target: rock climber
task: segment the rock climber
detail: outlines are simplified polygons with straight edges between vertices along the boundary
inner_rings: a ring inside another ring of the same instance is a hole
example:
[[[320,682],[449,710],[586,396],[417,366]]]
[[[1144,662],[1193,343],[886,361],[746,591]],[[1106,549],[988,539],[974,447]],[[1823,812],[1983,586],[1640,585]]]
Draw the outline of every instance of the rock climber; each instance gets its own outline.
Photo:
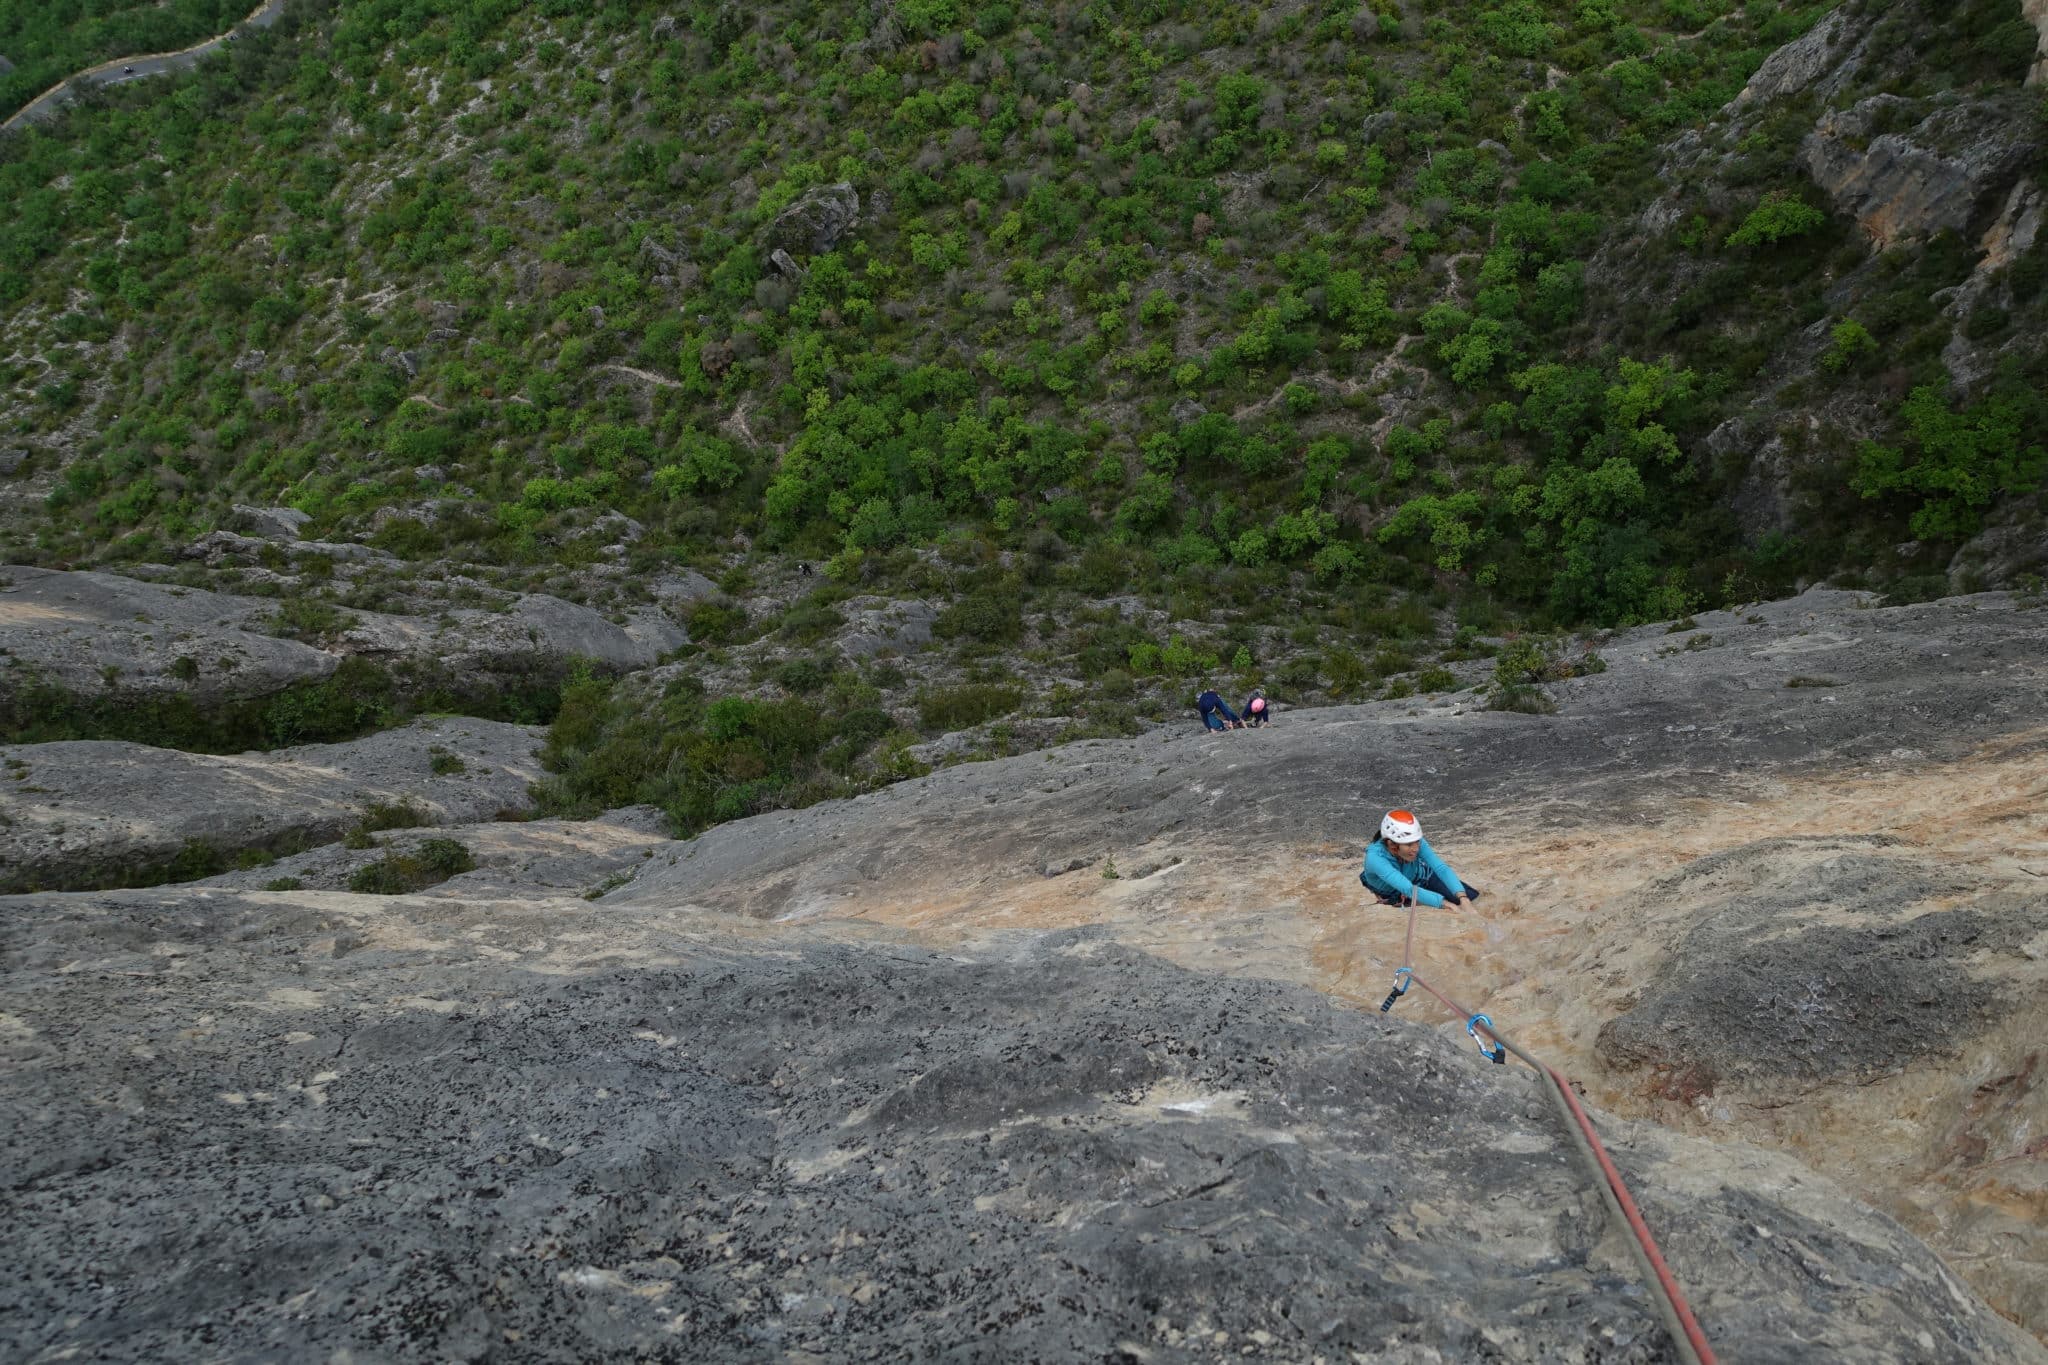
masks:
[[[1198,711],[1205,726],[1212,731],[1221,731],[1227,728],[1243,728],[1244,723],[1212,687],[1201,692],[1196,699]]]
[[[1463,883],[1423,838],[1417,817],[1406,809],[1387,812],[1374,839],[1367,845],[1360,880],[1383,904],[1398,905],[1417,903],[1433,908],[1456,907],[1479,897],[1479,891]]]
[[[1255,728],[1265,725],[1271,720],[1271,708],[1262,688],[1254,688],[1242,709],[1242,717],[1246,725]]]

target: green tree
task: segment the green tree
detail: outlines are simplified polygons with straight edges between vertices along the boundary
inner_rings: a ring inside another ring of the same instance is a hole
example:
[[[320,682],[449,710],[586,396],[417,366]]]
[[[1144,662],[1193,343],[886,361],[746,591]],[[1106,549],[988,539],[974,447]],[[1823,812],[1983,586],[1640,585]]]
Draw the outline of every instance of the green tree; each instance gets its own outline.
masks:
[[[1773,245],[1781,241],[1810,233],[1826,223],[1826,214],[1787,192],[1775,191],[1766,196],[1725,241],[1730,247],[1751,247]]]
[[[1863,324],[1853,319],[1846,319],[1831,328],[1831,346],[1821,357],[1821,365],[1832,372],[1839,373],[1856,366],[1866,359],[1875,355],[1878,349],[1876,340]]]
[[[1915,389],[1900,410],[1908,438],[1901,447],[1864,443],[1849,486],[1867,499],[1899,494],[1917,503],[1909,521],[1915,536],[1951,542],[1969,537],[1982,527],[1982,512],[2000,497],[2035,492],[2048,468],[2048,450],[2036,439],[2048,418],[2048,405],[2038,393],[2000,392],[1958,411],[1932,385]]]

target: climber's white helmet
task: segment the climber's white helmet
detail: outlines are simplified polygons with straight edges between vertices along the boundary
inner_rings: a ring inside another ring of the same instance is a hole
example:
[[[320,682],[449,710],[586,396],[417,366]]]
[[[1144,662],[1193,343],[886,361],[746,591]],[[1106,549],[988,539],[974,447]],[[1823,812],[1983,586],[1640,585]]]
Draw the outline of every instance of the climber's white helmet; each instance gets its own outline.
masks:
[[[1419,842],[1422,837],[1419,822],[1413,813],[1405,810],[1394,810],[1387,813],[1380,826],[1380,835],[1385,842],[1396,844],[1410,844]]]

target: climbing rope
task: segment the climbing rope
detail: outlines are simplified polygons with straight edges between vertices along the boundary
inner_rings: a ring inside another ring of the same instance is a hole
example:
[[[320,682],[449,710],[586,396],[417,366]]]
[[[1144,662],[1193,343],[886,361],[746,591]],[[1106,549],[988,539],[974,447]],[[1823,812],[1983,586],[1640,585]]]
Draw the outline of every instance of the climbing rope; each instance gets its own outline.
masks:
[[[1409,906],[1404,963],[1395,973],[1393,987],[1379,1008],[1387,1014],[1412,985],[1420,987],[1466,1021],[1467,1034],[1492,1062],[1503,1065],[1510,1053],[1538,1073],[1559,1110],[1567,1133],[1594,1174],[1611,1216],[1631,1234],[1627,1242],[1674,1345],[1687,1365],[1716,1365],[1716,1357],[1627,1186],[1567,1079],[1554,1068],[1531,1055],[1499,1031],[1487,1014],[1470,1011],[1415,972],[1413,944],[1419,906]]]

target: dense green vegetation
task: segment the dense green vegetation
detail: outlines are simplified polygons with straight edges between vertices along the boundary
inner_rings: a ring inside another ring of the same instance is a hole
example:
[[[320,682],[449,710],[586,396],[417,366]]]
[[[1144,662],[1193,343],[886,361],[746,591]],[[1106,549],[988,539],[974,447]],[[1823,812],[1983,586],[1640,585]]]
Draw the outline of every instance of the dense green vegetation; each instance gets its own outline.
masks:
[[[716,823],[769,809],[851,794],[864,782],[889,781],[925,770],[902,752],[906,737],[879,704],[880,690],[851,674],[815,664],[816,679],[798,689],[807,694],[775,700],[730,696],[707,702],[701,685],[685,677],[667,685],[655,706],[611,680],[585,675],[565,686],[561,714],[550,730],[542,761],[555,774],[534,791],[542,813],[583,817],[633,803],[657,804],[667,812],[678,834],[693,834]],[[854,778],[854,762],[884,738],[893,739],[891,758]]]
[[[90,345],[128,328],[152,338],[110,368],[104,422],[53,494],[47,553],[115,543],[128,554],[208,526],[225,497],[286,497],[326,527],[460,480],[483,493],[482,511],[421,549],[534,562],[576,508],[615,506],[663,529],[663,549],[701,555],[735,529],[850,571],[866,554],[961,534],[1117,539],[1185,575],[1307,573],[1322,584],[1445,576],[1543,618],[1650,619],[1788,576],[1743,551],[1691,449],[1783,340],[1784,322],[1697,335],[1717,302],[1807,280],[1820,258],[1844,265],[1862,250],[1783,166],[1784,148],[1758,148],[1757,193],[1741,216],[1687,222],[1673,248],[1705,256],[1707,276],[1648,325],[1598,329],[1585,316],[1585,263],[1611,224],[1653,193],[1658,139],[1707,116],[1824,7],[1760,3],[1460,4],[1429,16],[1346,3],[1260,11],[1209,0],[1140,8],[1066,5],[1034,24],[1008,8],[921,4],[876,22],[832,5],[695,8],[683,23],[634,6],[318,0],[166,99],[97,112],[7,149],[4,284],[13,316],[41,324],[48,369],[14,373],[53,424],[82,402]],[[789,279],[767,261],[765,229],[808,190],[841,180],[865,197],[863,223]],[[1395,342],[1435,380],[1411,403],[1381,368]],[[2029,464],[2001,449],[1978,460],[1993,491],[2023,488]],[[1969,21],[2005,36],[2016,4],[1973,4]],[[1868,475],[1858,488],[1900,495],[1930,482]],[[742,406],[757,445],[721,422]],[[56,312],[81,277],[91,302]],[[416,380],[384,348],[415,355]]]
[[[12,114],[39,94],[78,71],[121,56],[180,50],[227,31],[255,6],[251,0],[0,0],[0,52],[14,68],[0,77],[0,119]]]
[[[495,684],[485,679],[449,680],[410,670],[396,674],[367,659],[352,656],[320,682],[296,683],[261,699],[201,705],[185,693],[136,691],[110,678],[106,691],[85,697],[46,679],[17,677],[18,669],[0,673],[0,743],[40,743],[76,739],[121,740],[204,753],[228,753],[345,740],[402,723],[422,714],[449,712],[528,724],[549,722],[558,704],[558,684],[544,679]]]
[[[876,701],[914,701],[921,727],[939,731],[1041,703],[1000,660],[1027,657],[1089,683],[1082,723],[1113,733],[1183,682],[1225,673],[1334,697],[1397,693],[1505,629],[1634,623],[1790,589],[1800,579],[1937,574],[1960,542],[2033,495],[2044,472],[2048,242],[2017,255],[1958,323],[1938,302],[1975,270],[1980,252],[1955,232],[1881,251],[1803,175],[1797,153],[1821,106],[1802,96],[1768,112],[1734,151],[1667,185],[1670,144],[1727,105],[1770,51],[1805,32],[1830,6],[1762,0],[1340,0],[1265,8],[1211,0],[1054,4],[582,4],[569,0],[308,0],[163,96],[127,91],[0,147],[0,304],[23,359],[0,363],[6,422],[54,486],[34,531],[11,530],[7,553],[41,563],[161,559],[244,500],[305,510],[311,535],[365,538],[414,562],[451,558],[528,587],[596,562],[614,510],[641,523],[626,581],[684,564],[723,578],[738,557],[822,560],[837,590],[946,599],[938,637],[977,676],[906,700],[867,670],[807,659],[748,698],[651,697],[594,679],[574,687],[550,746],[555,810],[655,799],[686,828],[895,772],[907,735]],[[1867,78],[1905,103],[2017,86],[2034,49],[2017,0],[1873,8],[1889,63]],[[692,609],[694,651],[823,638],[832,592],[771,622],[720,598]],[[1779,443],[1798,502],[1794,532],[1757,535],[1730,507],[1765,439]],[[1204,630],[1148,635],[1088,603],[1123,593]],[[1945,350],[1958,332],[1996,360],[1968,390],[1952,386]],[[860,196],[859,222],[814,234],[841,183]],[[1744,441],[1709,445],[1732,418],[1752,423]]]

